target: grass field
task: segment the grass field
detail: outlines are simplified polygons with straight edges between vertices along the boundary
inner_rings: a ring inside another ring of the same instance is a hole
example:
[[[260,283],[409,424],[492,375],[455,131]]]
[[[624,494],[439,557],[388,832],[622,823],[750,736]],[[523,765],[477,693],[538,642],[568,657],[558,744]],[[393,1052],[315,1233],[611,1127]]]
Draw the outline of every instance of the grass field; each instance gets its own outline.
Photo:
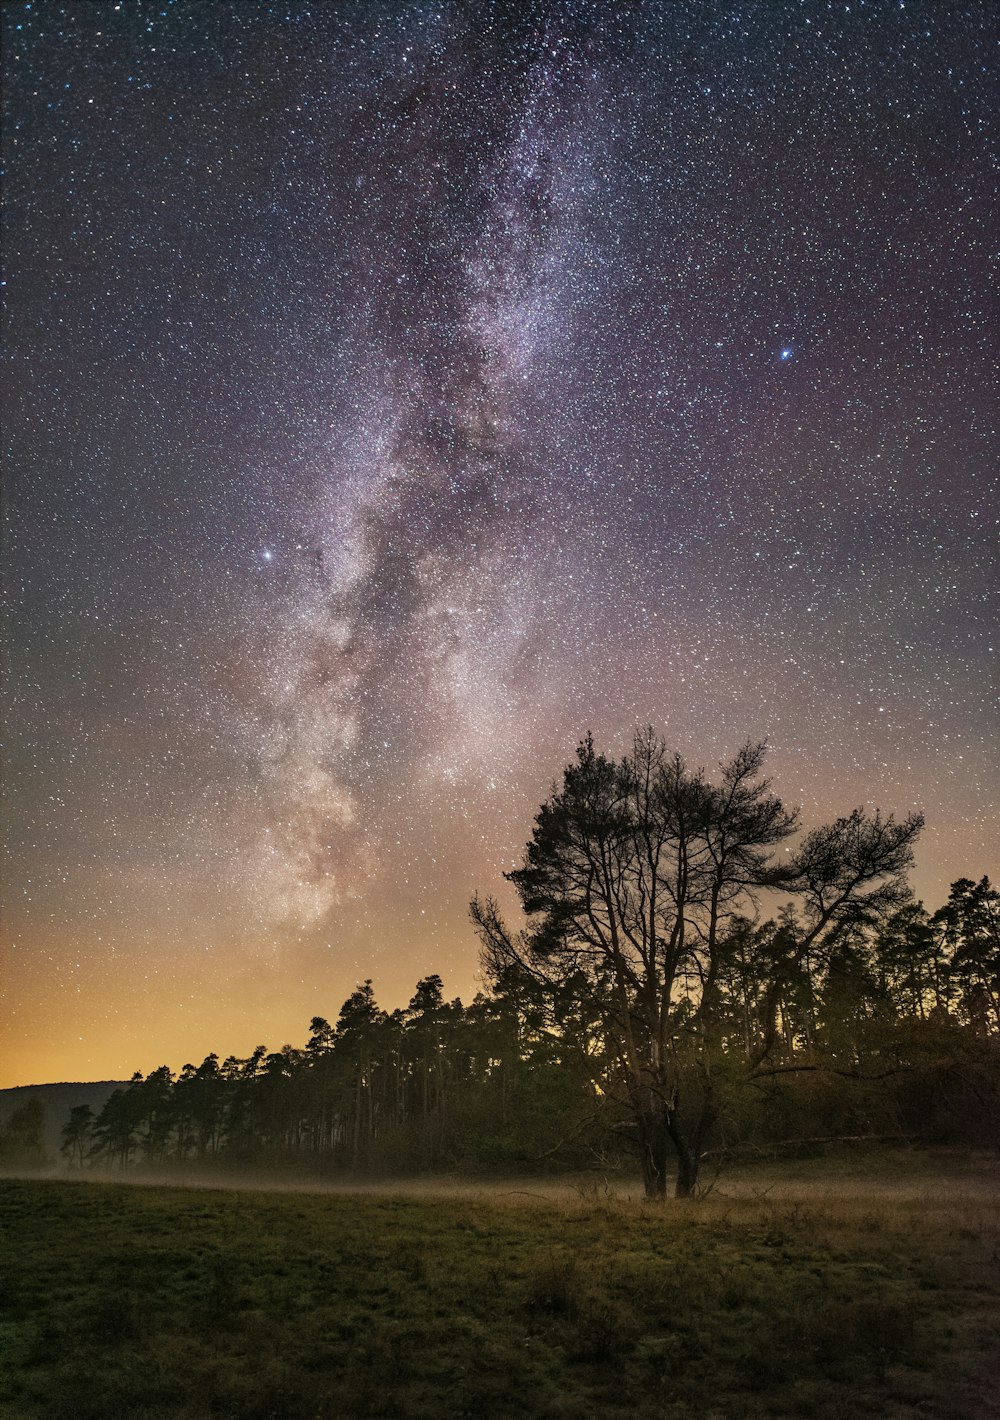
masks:
[[[651,1208],[600,1185],[550,1191],[531,1183],[486,1189],[310,1193],[143,1187],[103,1182],[0,1180],[0,1415],[28,1420],[201,1420],[327,1420],[370,1416],[486,1420],[490,1417],[682,1417],[873,1416],[976,1420],[1000,1413],[1000,1238],[996,1165],[885,1160],[744,1173],[700,1203]]]

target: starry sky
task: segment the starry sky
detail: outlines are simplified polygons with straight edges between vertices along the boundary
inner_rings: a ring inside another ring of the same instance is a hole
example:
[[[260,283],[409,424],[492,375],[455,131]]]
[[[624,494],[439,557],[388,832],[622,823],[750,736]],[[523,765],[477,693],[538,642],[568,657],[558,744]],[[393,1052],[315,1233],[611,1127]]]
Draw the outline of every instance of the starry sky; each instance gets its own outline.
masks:
[[[928,815],[913,884],[932,910],[957,876],[997,875],[996,543],[997,8],[987,0],[673,0],[669,3],[264,3],[260,0],[39,0],[5,4],[5,706],[2,1085],[111,1077],[304,1039],[312,1014],[332,1016],[358,980],[372,976],[382,1006],[404,1005],[419,977],[437,970],[450,995],[475,991],[477,947],[465,914],[472,890],[496,891],[529,836],[533,814],[585,730],[616,753],[648,722],[695,763],[712,767],[749,737],[769,737],[775,786],[812,827],[861,803]]]

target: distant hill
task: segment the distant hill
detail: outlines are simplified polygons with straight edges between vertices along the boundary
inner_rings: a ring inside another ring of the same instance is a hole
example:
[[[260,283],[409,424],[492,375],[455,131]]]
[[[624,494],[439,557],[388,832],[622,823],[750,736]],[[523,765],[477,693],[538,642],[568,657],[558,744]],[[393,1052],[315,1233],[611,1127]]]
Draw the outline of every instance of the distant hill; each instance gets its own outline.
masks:
[[[48,1152],[57,1159],[63,1129],[72,1108],[88,1104],[96,1115],[114,1090],[125,1085],[128,1081],[100,1081],[96,1082],[65,1082],[0,1089],[0,1128],[6,1123],[13,1111],[33,1099],[39,1100],[45,1108],[45,1144]]]

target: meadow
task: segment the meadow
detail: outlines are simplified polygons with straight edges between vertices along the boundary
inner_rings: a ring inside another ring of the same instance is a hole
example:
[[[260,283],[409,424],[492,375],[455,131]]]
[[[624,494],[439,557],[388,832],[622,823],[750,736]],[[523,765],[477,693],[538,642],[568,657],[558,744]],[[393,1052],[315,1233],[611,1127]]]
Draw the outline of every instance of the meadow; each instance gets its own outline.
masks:
[[[156,1186],[58,1179],[0,1179],[0,1413],[8,1420],[347,1420],[351,1417],[589,1420],[812,1416],[820,1420],[867,1415],[969,1420],[1000,1414],[1000,1227],[997,1161],[898,1155],[742,1170],[698,1202],[647,1206],[629,1186],[592,1179],[554,1185],[536,1181],[326,1190]]]

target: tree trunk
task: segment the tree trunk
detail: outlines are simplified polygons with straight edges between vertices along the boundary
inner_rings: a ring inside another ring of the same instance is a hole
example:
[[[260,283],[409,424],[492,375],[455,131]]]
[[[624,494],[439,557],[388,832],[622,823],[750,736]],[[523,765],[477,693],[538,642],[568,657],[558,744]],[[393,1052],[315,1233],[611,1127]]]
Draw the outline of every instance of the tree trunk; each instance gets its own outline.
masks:
[[[637,1113],[641,1160],[645,1196],[648,1200],[659,1201],[665,1199],[670,1136],[666,1120],[660,1112],[646,1110]]]
[[[697,1185],[702,1150],[707,1136],[716,1121],[715,1097],[711,1074],[703,1061],[700,1070],[702,1081],[702,1099],[696,1125],[692,1131],[682,1131],[675,1115],[668,1116],[669,1133],[677,1154],[677,1171],[674,1197],[681,1199],[691,1198]]]
[[[686,1199],[691,1197],[696,1186],[699,1166],[699,1156],[685,1146],[679,1146],[677,1150],[677,1171],[675,1187],[675,1199]]]

